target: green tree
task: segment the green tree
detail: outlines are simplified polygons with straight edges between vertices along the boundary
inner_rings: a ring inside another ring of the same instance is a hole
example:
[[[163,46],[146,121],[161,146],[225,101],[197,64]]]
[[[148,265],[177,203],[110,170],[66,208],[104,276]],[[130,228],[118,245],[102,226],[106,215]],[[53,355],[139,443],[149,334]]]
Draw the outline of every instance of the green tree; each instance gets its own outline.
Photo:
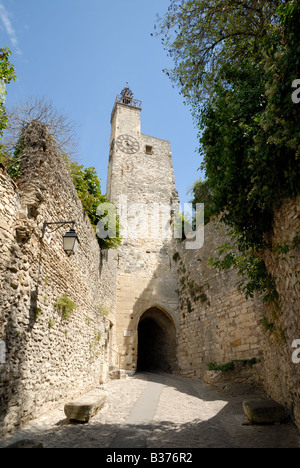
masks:
[[[225,212],[224,221],[236,231],[243,246],[261,248],[265,246],[265,234],[271,231],[274,209],[280,205],[283,199],[296,196],[299,192],[300,175],[299,154],[300,135],[299,130],[299,113],[297,107],[291,100],[292,83],[299,72],[299,33],[296,27],[299,21],[299,3],[291,2],[278,10],[278,16],[282,25],[261,43],[261,47],[264,60],[257,61],[252,58],[241,57],[239,64],[225,63],[219,73],[220,81],[216,88],[213,100],[207,104],[201,113],[200,125],[203,132],[200,139],[204,161],[203,165],[214,195],[214,203],[218,211]]]
[[[202,166],[205,170],[214,196],[214,205],[217,213],[223,212],[223,220],[230,226],[244,235],[250,243],[260,243],[262,239],[262,233],[269,229],[272,218],[272,208],[266,202],[267,193],[264,184],[260,191],[254,191],[256,183],[262,183],[265,179],[265,173],[258,174],[258,167],[253,139],[259,128],[259,115],[266,104],[263,94],[265,84],[264,75],[258,70],[256,74],[252,68],[244,66],[242,70],[235,70],[231,67],[223,67],[222,73],[225,79],[230,80],[230,87],[219,86],[215,94],[213,103],[206,106],[201,115],[201,127],[203,131],[200,140],[204,162]]]
[[[204,203],[204,221],[205,225],[210,221],[212,217],[216,214],[216,210],[214,204],[214,200],[212,191],[208,180],[204,180],[203,182],[201,178],[195,182],[189,192],[192,194],[193,198],[191,201],[194,209],[196,209],[196,204]]]
[[[262,249],[268,246],[266,234],[270,231],[275,208],[286,198],[299,194],[300,173],[299,156],[299,112],[292,100],[292,81],[300,77],[299,62],[299,1],[228,0],[191,0],[180,2],[173,0],[168,12],[160,22],[160,33],[168,51],[174,60],[174,68],[167,72],[174,83],[178,85],[187,103],[191,104],[193,114],[199,129],[200,151],[203,158],[202,168],[206,173],[207,183],[213,196],[212,204],[214,213],[223,213],[222,219],[230,228],[234,241],[220,249],[221,259],[211,260],[217,268],[236,267],[241,276],[247,274],[249,280],[242,286],[247,295],[252,295],[255,290],[266,293],[266,299],[276,298],[273,280],[268,275],[264,262]]]
[[[3,133],[6,127],[7,123],[7,116],[6,112],[5,103],[6,90],[5,85],[10,83],[11,81],[16,79],[14,66],[10,62],[9,58],[12,52],[7,48],[0,48],[0,141],[2,140]],[[3,146],[1,142],[0,144],[0,161],[2,161],[3,155]]]
[[[169,56],[173,59],[174,67],[164,71],[179,88],[187,103],[195,107],[196,114],[203,100],[211,98],[219,81],[219,73],[224,64],[239,64],[241,57],[259,60],[261,59],[261,44],[271,32],[277,28],[279,20],[276,10],[278,6],[286,4],[285,0],[177,0],[172,0],[166,14],[161,18],[159,17],[155,27]]]
[[[84,209],[88,216],[97,234],[97,224],[107,215],[106,211],[100,215],[97,213],[99,205],[105,205],[110,203],[106,196],[101,193],[101,182],[97,175],[96,171],[94,167],[86,168],[75,161],[71,161],[69,158],[65,157],[73,182]],[[121,243],[120,234],[120,228],[118,220],[118,216],[116,219],[111,221],[116,222],[116,235],[111,235],[109,231],[109,221],[104,225],[105,229],[108,233],[106,238],[104,239],[97,236],[98,243],[102,249],[108,249],[115,248]]]

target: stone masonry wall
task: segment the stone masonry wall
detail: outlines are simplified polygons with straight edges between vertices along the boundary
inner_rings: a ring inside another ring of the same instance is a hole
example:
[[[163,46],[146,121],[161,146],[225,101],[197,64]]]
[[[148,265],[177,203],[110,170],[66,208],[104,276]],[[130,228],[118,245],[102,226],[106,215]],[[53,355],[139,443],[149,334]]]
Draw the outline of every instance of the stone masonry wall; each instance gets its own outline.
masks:
[[[22,175],[17,188],[1,166],[0,173],[0,335],[1,344],[5,343],[6,359],[0,362],[0,435],[12,430],[17,426],[86,391],[103,381],[107,375],[113,336],[115,297],[114,271],[105,260],[101,262],[100,251],[93,229],[86,215],[61,157],[56,150],[51,137],[45,127],[35,122],[27,128],[24,137],[26,148],[22,161]],[[54,222],[76,220],[76,231],[81,242],[75,255],[68,257],[62,248],[62,237],[69,226],[54,231],[54,227],[48,227],[42,239],[43,221]],[[75,309],[65,314],[56,304],[63,296],[67,296],[75,305]]]
[[[273,249],[266,252],[265,260],[268,270],[275,278],[277,290],[279,294],[279,310],[273,308],[266,311],[265,320],[266,328],[265,332],[263,377],[265,388],[274,399],[288,408],[294,416],[296,423],[300,428],[300,363],[293,362],[292,355],[298,350],[292,347],[294,340],[300,340],[300,322],[299,318],[300,306],[300,288],[299,284],[300,272],[300,248],[299,244],[300,224],[300,197],[293,200],[286,200],[276,212],[271,240]],[[289,250],[282,254],[278,253],[278,246],[285,246],[289,246]],[[296,358],[300,356],[298,351]]]
[[[236,285],[239,279],[234,270],[219,272],[208,265],[209,258],[216,255],[216,248],[223,244],[226,240],[224,228],[216,223],[212,222],[205,226],[204,245],[200,250],[186,250],[186,242],[178,243],[174,254],[177,264],[179,279],[178,283],[180,302],[180,329],[178,347],[179,370],[182,375],[202,377],[208,363],[224,364],[234,360],[244,360],[261,357],[263,336],[259,321],[265,311],[259,298],[246,301],[244,295],[238,291]]]
[[[234,360],[258,358],[260,362],[255,368],[255,376],[264,387],[269,396],[289,410],[299,428],[300,426],[300,382],[299,345],[293,347],[293,343],[300,340],[300,325],[299,316],[300,296],[299,292],[300,258],[299,238],[300,226],[300,197],[293,200],[286,200],[275,214],[273,230],[270,234],[271,248],[265,252],[265,260],[268,271],[274,278],[279,296],[279,308],[266,306],[260,297],[246,301],[244,295],[239,292],[236,285],[239,279],[234,270],[219,272],[208,266],[208,258],[215,256],[216,249],[226,241],[226,234],[223,226],[212,222],[205,226],[204,246],[198,250],[187,250],[185,242],[177,244],[174,255],[177,265],[179,279],[178,283],[180,302],[180,332],[178,338],[178,350],[179,370],[182,375],[202,377],[208,362],[225,363]],[[294,353],[296,362],[292,362]]]

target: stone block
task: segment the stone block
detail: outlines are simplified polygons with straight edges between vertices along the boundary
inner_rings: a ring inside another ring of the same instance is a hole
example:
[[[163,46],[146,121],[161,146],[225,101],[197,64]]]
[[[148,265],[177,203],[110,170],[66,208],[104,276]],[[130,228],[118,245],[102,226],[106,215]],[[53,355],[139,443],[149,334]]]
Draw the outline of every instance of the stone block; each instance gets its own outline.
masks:
[[[16,442],[6,447],[7,448],[19,448],[23,449],[40,448],[44,448],[43,443],[39,441],[35,440],[28,439],[24,439]]]
[[[225,380],[225,376],[223,371],[206,371],[203,376],[203,381],[207,384],[212,385],[221,382]]]
[[[288,417],[286,412],[284,408],[280,405],[272,400],[266,399],[260,399],[256,400],[251,400],[243,402],[243,406],[244,412],[249,421],[253,424],[267,424],[282,423],[287,421]]]
[[[68,419],[81,422],[87,422],[99,412],[104,405],[106,400],[106,393],[100,392],[93,395],[88,395],[76,401],[71,402],[66,404],[64,408],[64,412]]]
[[[109,372],[109,377],[111,380],[126,379],[127,377],[126,372],[125,370],[121,370],[115,367],[112,367]]]
[[[127,377],[126,371],[121,369],[119,372],[119,379],[126,379]]]

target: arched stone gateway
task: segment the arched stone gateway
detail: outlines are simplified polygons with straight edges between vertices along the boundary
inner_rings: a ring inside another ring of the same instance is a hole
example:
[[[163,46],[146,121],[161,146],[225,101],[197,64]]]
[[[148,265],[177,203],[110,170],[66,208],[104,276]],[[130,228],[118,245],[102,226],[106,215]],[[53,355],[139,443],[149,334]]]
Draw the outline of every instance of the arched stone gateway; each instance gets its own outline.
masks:
[[[157,307],[152,307],[145,312],[141,317],[138,326],[138,354],[137,371],[154,371],[175,372],[177,369],[176,342],[176,329],[173,321],[167,313]]]

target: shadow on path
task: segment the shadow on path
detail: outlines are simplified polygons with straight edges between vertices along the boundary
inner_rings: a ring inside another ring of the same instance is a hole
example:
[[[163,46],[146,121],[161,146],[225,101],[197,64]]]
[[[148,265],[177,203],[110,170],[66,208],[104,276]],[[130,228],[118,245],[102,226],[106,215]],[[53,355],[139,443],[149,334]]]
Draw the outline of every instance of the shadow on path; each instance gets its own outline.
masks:
[[[187,379],[176,375],[142,373],[130,378],[148,381],[146,386],[137,400],[132,402],[128,417],[124,424],[107,424],[97,421],[97,415],[88,425],[66,425],[58,423],[49,429],[36,431],[32,429],[26,432],[26,437],[41,440],[46,448],[152,448],[300,448],[300,438],[297,429],[291,422],[284,425],[272,426],[256,426],[246,425],[241,401],[261,395],[261,391],[249,384],[235,384],[223,387],[218,391],[200,381]],[[122,397],[122,389],[128,384],[128,380],[120,381],[120,393],[109,403],[115,408]],[[191,420],[187,421],[189,416],[184,409],[188,399],[191,411]],[[6,440],[4,444],[0,442],[0,448],[14,442],[17,438],[13,440]],[[181,422],[180,411],[184,411],[185,420]],[[169,396],[176,396],[176,401],[169,401]],[[19,439],[25,437],[23,432],[23,436],[16,434]],[[163,416],[159,411],[163,409]],[[164,406],[165,402],[169,404]]]

